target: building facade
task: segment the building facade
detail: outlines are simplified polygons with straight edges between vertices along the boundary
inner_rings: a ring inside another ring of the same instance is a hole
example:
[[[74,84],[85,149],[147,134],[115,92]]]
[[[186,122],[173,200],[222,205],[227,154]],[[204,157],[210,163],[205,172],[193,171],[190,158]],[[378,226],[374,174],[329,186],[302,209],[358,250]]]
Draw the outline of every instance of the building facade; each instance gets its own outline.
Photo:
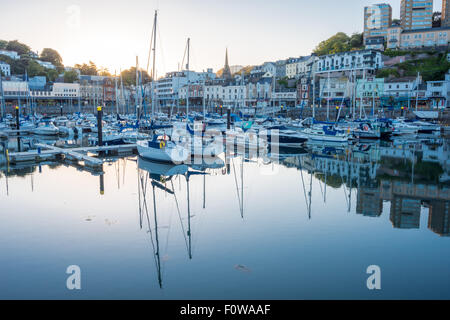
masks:
[[[448,46],[450,38],[450,27],[442,27],[438,28],[433,28],[413,30],[402,30],[397,28],[393,28],[389,29],[394,33],[388,38],[387,48],[391,48],[403,49],[416,48],[429,47],[444,46]]]
[[[450,76],[448,73],[445,77],[445,80],[437,81],[427,81],[427,87],[426,96],[430,103],[430,107],[435,108],[441,108],[450,107],[449,95],[450,93]]]
[[[402,0],[401,2],[400,15],[402,27],[405,30],[410,30],[431,28],[432,26],[433,4],[433,0]]]
[[[322,56],[318,58],[316,74],[333,72],[360,71],[365,71],[370,74],[375,72],[378,69],[383,67],[383,62],[381,52],[376,50],[359,50],[355,51],[345,52],[329,55]]]

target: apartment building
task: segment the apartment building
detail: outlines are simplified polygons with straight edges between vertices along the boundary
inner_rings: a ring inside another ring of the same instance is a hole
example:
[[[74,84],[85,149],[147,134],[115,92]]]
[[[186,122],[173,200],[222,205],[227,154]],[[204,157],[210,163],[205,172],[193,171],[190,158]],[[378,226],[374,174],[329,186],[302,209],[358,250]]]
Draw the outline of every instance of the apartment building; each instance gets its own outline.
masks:
[[[432,27],[433,4],[433,0],[402,0],[400,10],[401,22],[403,30],[427,29]]]
[[[391,27],[392,21],[392,7],[388,4],[382,3],[380,4],[375,4],[364,8],[364,43],[366,44],[367,40],[373,37],[383,37],[385,40],[387,37],[387,28]]]

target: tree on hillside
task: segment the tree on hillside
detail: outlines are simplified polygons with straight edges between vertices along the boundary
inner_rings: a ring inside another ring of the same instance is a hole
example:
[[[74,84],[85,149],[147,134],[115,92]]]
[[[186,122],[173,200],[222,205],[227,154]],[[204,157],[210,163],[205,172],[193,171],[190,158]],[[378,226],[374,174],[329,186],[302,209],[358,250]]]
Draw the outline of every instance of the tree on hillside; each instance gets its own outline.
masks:
[[[98,71],[97,67],[94,62],[90,61],[89,60],[89,64],[84,63],[80,65],[81,64],[76,64],[74,67],[80,71],[82,75],[98,75]]]
[[[52,63],[55,67],[60,68],[64,67],[63,66],[62,62],[63,62],[62,58],[59,53],[55,50],[50,48],[44,48],[41,53],[40,56],[40,60],[45,61]]]
[[[361,49],[363,46],[363,35],[358,33],[353,34],[350,38],[347,34],[342,32],[338,32],[338,33],[328,39],[321,42],[319,44],[314,51],[314,53],[320,56],[322,55],[333,54],[357,49]]]
[[[6,49],[7,45],[8,45],[8,41],[4,40],[0,40],[0,49]]]
[[[351,48],[359,48],[363,47],[364,43],[363,33],[353,33],[349,40],[349,44]]]
[[[136,83],[136,67],[131,67],[130,69],[121,71],[121,74],[123,82],[126,85],[135,85]],[[142,74],[142,82],[143,84],[147,83],[151,81],[151,78],[146,71],[141,69],[140,71]]]
[[[20,55],[26,54],[30,52],[30,48],[28,45],[21,43],[17,40],[12,40],[14,41],[9,41],[6,47],[6,50],[13,51],[15,51]]]
[[[64,82],[67,83],[73,83],[79,79],[78,74],[76,70],[69,70],[71,71],[66,71],[64,74]]]
[[[107,68],[101,67],[100,67],[98,71],[98,74],[101,76],[106,76],[110,77],[111,75],[111,74]]]

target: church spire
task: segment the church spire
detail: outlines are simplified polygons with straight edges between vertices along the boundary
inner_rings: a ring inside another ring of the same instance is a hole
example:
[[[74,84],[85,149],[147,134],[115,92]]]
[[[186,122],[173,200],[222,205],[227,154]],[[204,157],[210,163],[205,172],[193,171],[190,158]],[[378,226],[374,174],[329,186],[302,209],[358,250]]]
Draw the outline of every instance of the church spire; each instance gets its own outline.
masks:
[[[232,78],[231,71],[229,66],[228,57],[228,48],[226,48],[225,65],[223,71],[222,77],[225,79],[230,79]]]

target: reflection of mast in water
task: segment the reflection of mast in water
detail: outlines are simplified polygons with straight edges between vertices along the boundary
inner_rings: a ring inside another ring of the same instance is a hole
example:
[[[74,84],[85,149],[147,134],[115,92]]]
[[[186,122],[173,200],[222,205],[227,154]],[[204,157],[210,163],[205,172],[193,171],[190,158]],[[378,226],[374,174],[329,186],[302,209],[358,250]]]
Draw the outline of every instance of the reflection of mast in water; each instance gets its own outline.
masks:
[[[236,173],[236,168],[234,163],[234,159],[230,159],[232,160],[234,175],[235,182],[237,195],[239,203],[239,206],[242,220],[244,217],[244,205],[243,178],[243,173],[244,155],[241,160],[241,166],[240,170],[241,176],[241,185],[240,190],[239,190],[237,178]]]
[[[155,264],[157,272],[157,276],[159,287],[162,288],[162,284],[161,263],[160,258],[159,239],[158,232],[157,213],[156,209],[155,188],[155,183],[151,182],[152,186],[153,202],[154,215],[155,231],[155,241],[153,241],[153,234],[148,209],[146,196],[147,192],[147,182],[149,177],[148,174],[141,176],[138,167],[138,186],[139,192],[142,192],[142,202],[141,200],[141,196],[139,196],[139,204],[140,226],[142,230],[142,224],[144,212],[147,222],[148,232],[150,235],[151,243],[154,255]],[[145,180],[143,179],[145,175]]]
[[[302,163],[300,159],[299,163],[302,183],[305,200],[306,206],[307,206],[308,218],[311,219],[311,207],[312,183],[312,178],[313,172],[311,169],[310,182],[310,189],[307,196],[307,194],[306,189],[304,181]]]
[[[187,233],[188,237],[188,251],[189,259],[192,259],[192,249],[191,230],[191,223],[190,204],[190,199],[189,176],[189,172],[184,176],[186,177],[187,189],[187,204],[188,224],[188,229]]]

